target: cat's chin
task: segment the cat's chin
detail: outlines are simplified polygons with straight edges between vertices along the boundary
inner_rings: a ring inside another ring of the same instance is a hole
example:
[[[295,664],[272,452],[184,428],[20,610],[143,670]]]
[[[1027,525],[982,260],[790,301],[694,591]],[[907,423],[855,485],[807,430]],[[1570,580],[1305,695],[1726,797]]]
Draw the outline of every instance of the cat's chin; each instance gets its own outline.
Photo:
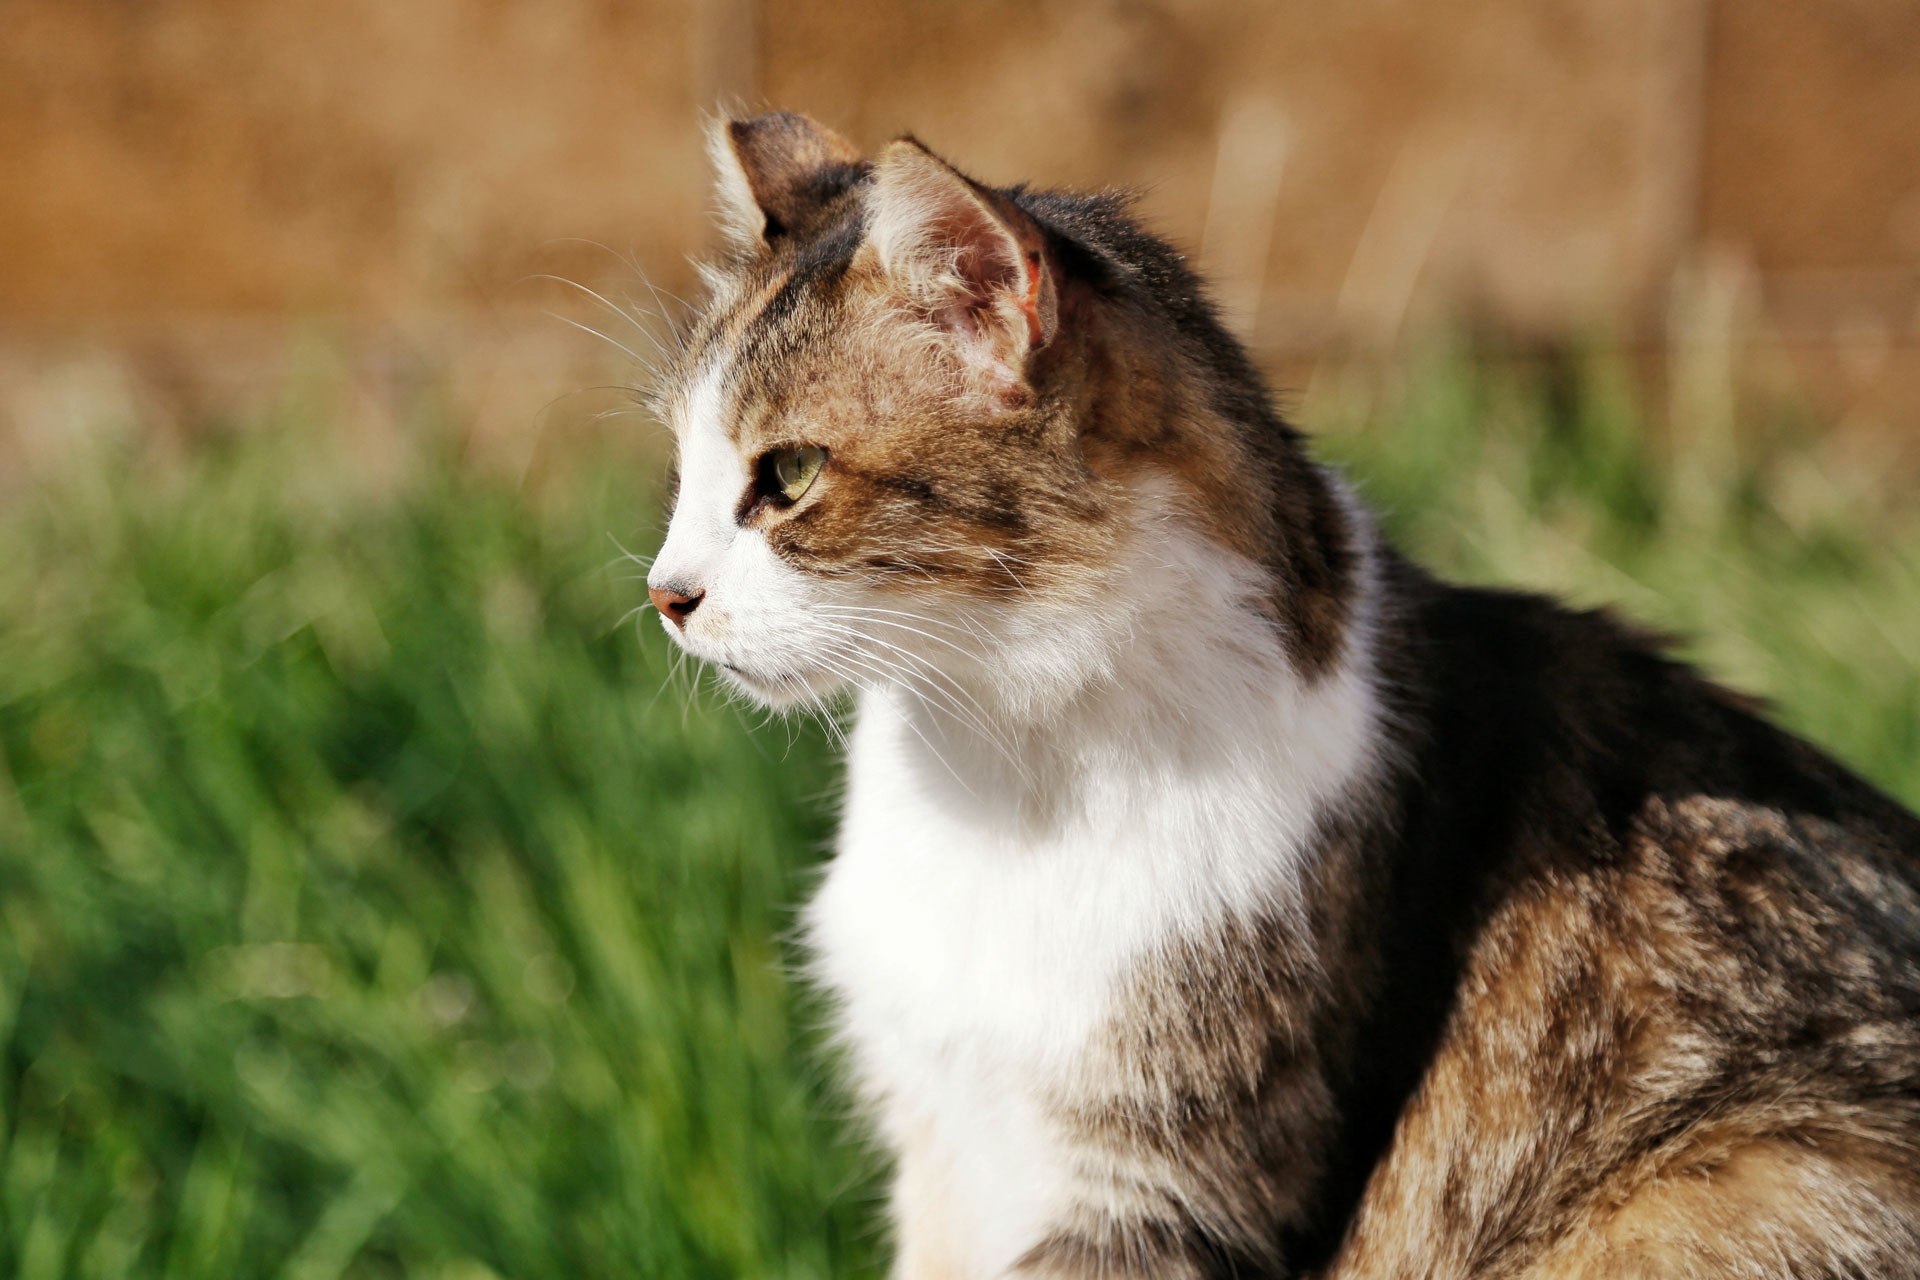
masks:
[[[770,672],[728,662],[715,662],[729,684],[769,709],[779,711],[803,705],[823,703],[838,693],[845,683],[841,678],[829,672]]]

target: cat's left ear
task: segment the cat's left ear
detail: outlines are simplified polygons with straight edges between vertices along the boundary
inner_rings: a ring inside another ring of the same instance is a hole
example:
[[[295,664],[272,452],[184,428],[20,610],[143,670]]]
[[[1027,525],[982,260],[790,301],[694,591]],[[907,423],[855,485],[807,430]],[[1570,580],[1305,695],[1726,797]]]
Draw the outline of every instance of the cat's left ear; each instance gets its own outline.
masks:
[[[806,232],[829,205],[868,170],[859,149],[838,134],[803,115],[776,111],[745,119],[718,119],[709,126],[708,149],[715,168],[720,219],[730,239],[743,247],[757,247],[789,235]]]
[[[869,202],[869,241],[886,273],[956,339],[967,363],[1010,390],[1023,383],[1029,358],[1053,339],[1058,327],[1058,291],[1044,236],[1035,221],[1005,196],[970,180],[909,137],[890,144],[875,163],[875,184]]]

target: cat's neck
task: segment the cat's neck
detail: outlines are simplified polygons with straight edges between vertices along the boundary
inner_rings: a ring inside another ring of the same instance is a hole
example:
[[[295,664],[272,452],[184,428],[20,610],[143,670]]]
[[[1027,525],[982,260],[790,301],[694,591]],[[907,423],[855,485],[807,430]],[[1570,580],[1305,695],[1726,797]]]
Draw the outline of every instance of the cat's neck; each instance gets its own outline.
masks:
[[[998,668],[949,673],[916,689],[891,684],[862,694],[853,749],[887,756],[892,770],[911,778],[929,800],[958,812],[991,814],[1038,837],[1067,828],[1097,826],[1163,800],[1261,814],[1304,837],[1321,810],[1377,771],[1384,734],[1373,652],[1376,593],[1370,521],[1355,509],[1364,552],[1339,660],[1308,672],[1293,658],[1268,604],[1273,584],[1263,568],[1176,523],[1151,522],[1113,575],[1111,598],[1082,607],[1073,618],[1034,618],[1034,644],[1014,643]]]

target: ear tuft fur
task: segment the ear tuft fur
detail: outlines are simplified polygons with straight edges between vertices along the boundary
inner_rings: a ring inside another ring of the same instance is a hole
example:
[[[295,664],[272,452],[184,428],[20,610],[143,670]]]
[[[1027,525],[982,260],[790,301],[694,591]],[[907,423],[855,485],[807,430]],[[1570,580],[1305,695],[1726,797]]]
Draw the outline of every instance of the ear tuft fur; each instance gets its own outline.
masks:
[[[916,302],[926,307],[935,322],[958,338],[969,361],[1011,384],[1022,378],[1027,357],[1053,339],[1058,320],[1057,290],[1041,227],[1007,197],[970,180],[914,140],[905,137],[887,146],[875,166],[875,186],[869,201],[869,239],[885,272]]]
[[[743,247],[763,245],[781,237],[805,232],[834,200],[871,169],[855,145],[803,115],[777,111],[744,119],[716,119],[708,129],[708,149],[716,171],[717,197],[722,225],[731,240]]]

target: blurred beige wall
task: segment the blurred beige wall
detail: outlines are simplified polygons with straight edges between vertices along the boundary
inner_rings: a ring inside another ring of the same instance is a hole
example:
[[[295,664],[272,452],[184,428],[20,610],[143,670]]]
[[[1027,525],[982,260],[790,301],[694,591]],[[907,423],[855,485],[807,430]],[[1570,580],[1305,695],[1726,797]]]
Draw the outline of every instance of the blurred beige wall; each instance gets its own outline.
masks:
[[[635,294],[635,268],[673,293],[688,289],[686,258],[709,242],[698,115],[720,100],[803,109],[870,145],[909,129],[987,180],[1139,187],[1148,218],[1192,248],[1216,278],[1230,318],[1270,359],[1300,361],[1330,347],[1382,349],[1436,320],[1469,318],[1490,342],[1597,336],[1657,345],[1705,276],[1755,342],[1832,414],[1910,427],[1920,392],[1920,6],[1905,0],[1371,0],[1234,5],[1211,0],[932,3],[856,0],[351,0],[0,0],[0,369],[46,360],[77,342],[131,349],[155,378],[208,388],[205,369],[270,380],[287,324],[323,318],[349,347],[485,351],[489,369],[522,361],[528,378],[587,339],[539,315],[549,307],[604,328],[540,273]]]

